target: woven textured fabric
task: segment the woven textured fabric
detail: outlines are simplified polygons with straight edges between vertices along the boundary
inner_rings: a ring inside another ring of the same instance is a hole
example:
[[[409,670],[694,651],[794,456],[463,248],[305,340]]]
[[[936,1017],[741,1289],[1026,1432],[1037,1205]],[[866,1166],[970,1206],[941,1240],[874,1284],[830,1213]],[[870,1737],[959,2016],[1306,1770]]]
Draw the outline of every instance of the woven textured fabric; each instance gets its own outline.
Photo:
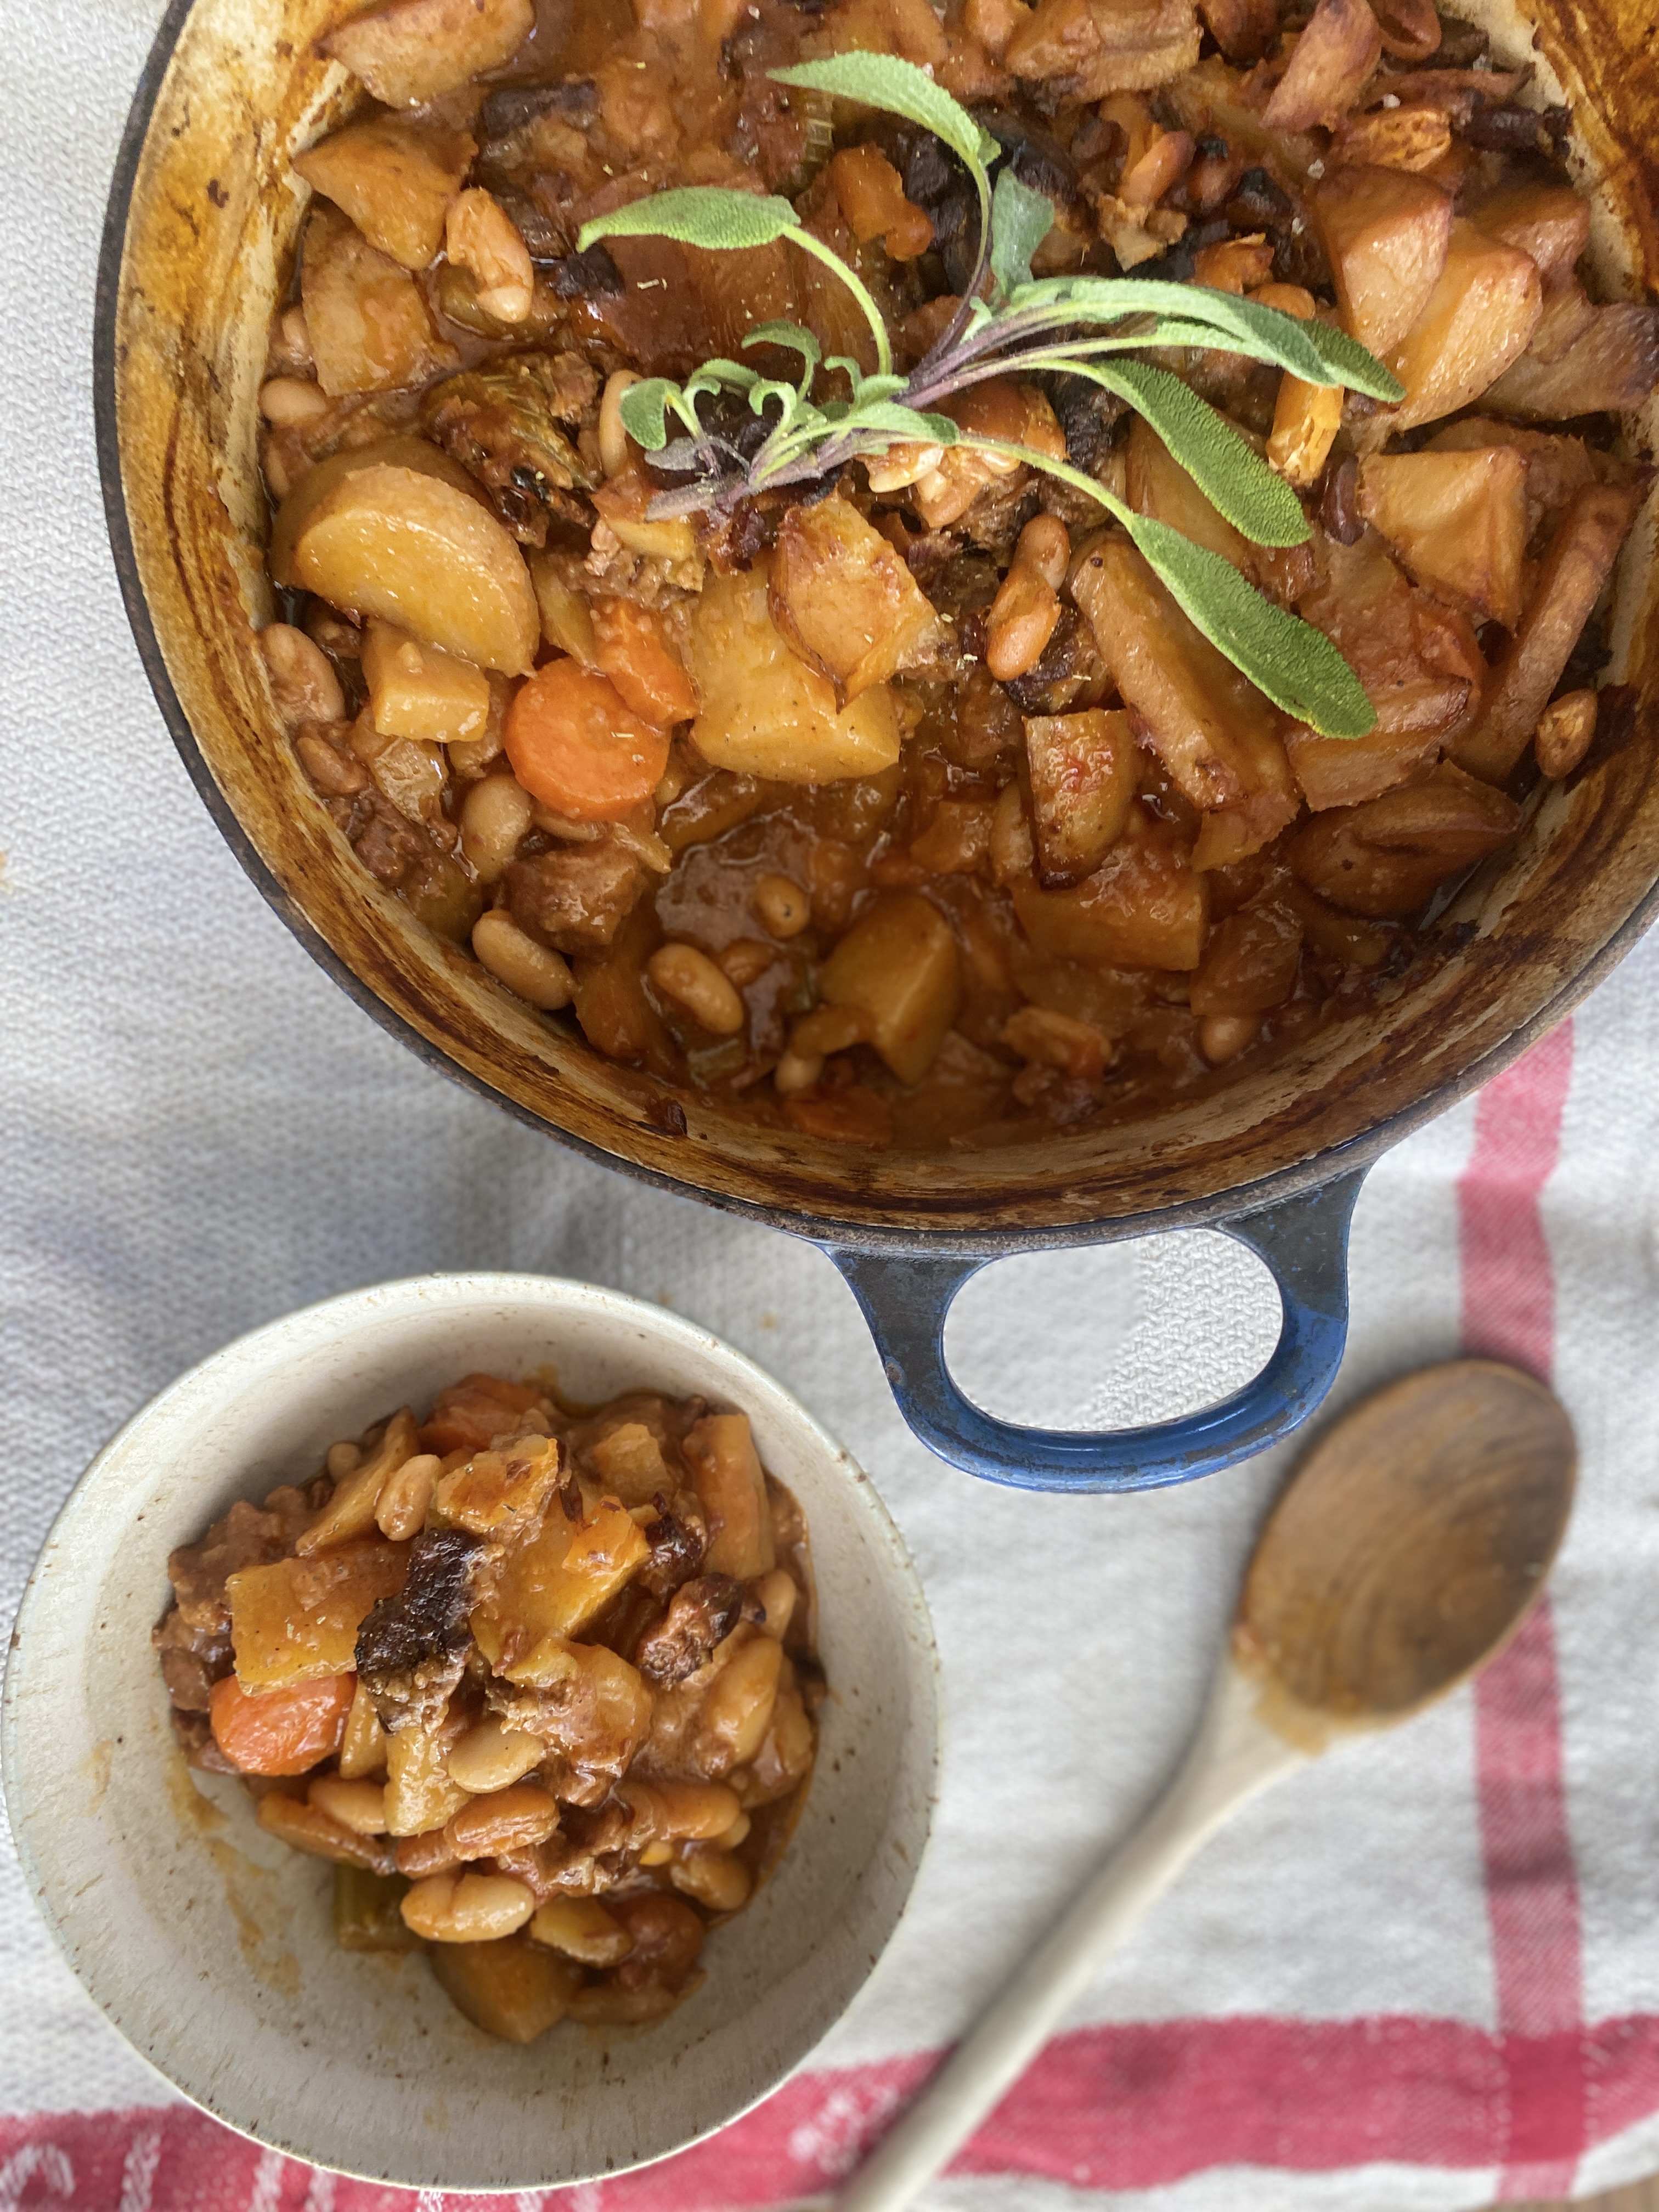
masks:
[[[1179,1491],[1117,1501],[1012,1496],[935,1463],[903,1431],[850,1297],[819,1253],[586,1165],[417,1064],[349,1005],[260,904],[193,795],[143,684],[103,542],[90,425],[90,321],[97,238],[113,148],[158,11],[150,0],[96,8],[12,9],[0,110],[3,400],[0,960],[0,1607],[9,1615],[52,1515],[94,1449],[154,1391],[241,1330],[337,1290],[434,1268],[502,1266],[583,1276],[673,1304],[761,1359],[849,1445],[889,1499],[924,1576],[945,1659],[949,1750],[936,1838],[906,1922],[864,1997],[805,2071],[748,2119],[677,2162],[581,2190],[495,2201],[509,2212],[726,2212],[805,2201],[833,2185],[1170,1771],[1194,1723],[1253,1532],[1285,1454]],[[1353,1341],[1336,1401],[1465,1343],[1552,1374],[1579,1428],[1584,1481],[1549,1604],[1483,1680],[1403,1733],[1352,1746],[1246,1808],[1097,1983],[1067,2027],[925,2202],[929,2212],[1405,2212],[1612,2184],[1659,2165],[1659,1640],[1651,1593],[1659,1546],[1652,1118],[1659,951],[1639,951],[1577,1016],[1487,1092],[1401,1146],[1370,1177],[1355,1218]],[[106,2028],[34,1918],[9,1850],[0,1851],[0,2212],[390,2212],[416,2199],[311,2172],[241,2142],[183,2105]],[[1003,1265],[977,1280],[952,1320],[952,1358],[994,1410],[1058,1423],[1132,1419],[1203,1403],[1254,1370],[1273,1338],[1276,1302],[1254,1261],[1217,1236]]]

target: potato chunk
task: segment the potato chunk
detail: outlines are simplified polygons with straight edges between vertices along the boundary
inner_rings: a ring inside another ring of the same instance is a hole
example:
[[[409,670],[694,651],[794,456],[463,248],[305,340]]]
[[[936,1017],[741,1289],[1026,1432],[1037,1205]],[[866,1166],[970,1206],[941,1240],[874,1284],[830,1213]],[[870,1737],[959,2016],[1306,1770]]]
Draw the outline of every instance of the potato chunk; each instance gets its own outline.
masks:
[[[1015,881],[1012,893],[1018,917],[1037,951],[1051,959],[1072,961],[1089,969],[1144,968],[1179,973],[1197,968],[1203,949],[1210,908],[1207,879],[1192,869],[1183,849],[1146,832],[1147,825],[1131,811],[1131,833],[1117,842],[1097,872],[1072,890],[1046,892],[1030,882]]]
[[[1404,429],[1452,413],[1480,397],[1527,348],[1542,311],[1541,285],[1536,265],[1527,254],[1487,238],[1469,222],[1453,222],[1444,267],[1423,310],[1404,338],[1388,356],[1388,365],[1407,389],[1404,402],[1378,419],[1389,430]]]
[[[408,468],[378,465],[344,476],[310,512],[294,546],[294,580],[333,604],[361,616],[375,616],[480,668],[518,675],[530,668],[540,635],[539,610],[520,549],[500,522],[474,500],[437,478]]]
[[[1458,452],[1369,456],[1361,465],[1358,483],[1359,512],[1387,538],[1412,577],[1480,616],[1513,629],[1521,611],[1522,563],[1527,537],[1526,462],[1514,447],[1490,447]]]
[[[1488,237],[1527,253],[1534,262],[1547,287],[1570,274],[1588,245],[1590,222],[1590,203],[1568,185],[1530,180],[1497,193],[1475,210],[1470,220]]]
[[[1344,322],[1349,332],[1375,353],[1382,354],[1402,340],[1425,307],[1446,263],[1452,219],[1449,196],[1423,177],[1396,169],[1363,166],[1336,169],[1322,183],[1312,204],[1316,224],[1329,261]]]
[[[820,994],[827,1005],[856,1008],[868,1018],[874,1048],[902,1084],[919,1084],[931,1066],[957,1011],[961,991],[957,951],[953,932],[941,913],[920,894],[905,892],[881,896],[835,947],[820,975]]]
[[[544,1646],[571,1637],[590,1622],[647,1558],[650,1547],[628,1510],[615,1499],[603,1498],[574,1523],[557,1504],[549,1508],[536,1534],[513,1547],[491,1575],[472,1615],[472,1632],[493,1664],[518,1679],[534,1679]]]
[[[443,242],[447,208],[459,190],[477,149],[471,134],[386,115],[349,125],[295,158],[295,171],[347,216],[370,245],[412,272],[426,268]]]
[[[465,83],[474,75],[497,68],[510,58],[534,26],[534,0],[392,0],[392,4],[372,9],[346,22],[323,40],[324,49],[355,74],[377,99],[390,106],[415,106]]]
[[[683,1446],[709,1528],[709,1540],[702,1571],[749,1580],[769,1571],[775,1564],[773,1529],[765,1480],[747,1417],[740,1413],[704,1416],[689,1431]]]
[[[307,470],[283,501],[273,524],[266,564],[272,581],[286,588],[298,587],[294,568],[295,546],[306,523],[325,497],[346,477],[377,465],[404,468],[434,477],[487,507],[488,502],[476,480],[457,462],[421,437],[405,435],[378,440],[337,453]]]
[[[1127,711],[1093,709],[1067,715],[1026,718],[1024,724],[1036,859],[1041,882],[1048,889],[1075,883],[1097,868],[1125,827],[1134,792],[1139,754]]]
[[[1456,761],[1475,775],[1501,783],[1524,751],[1608,576],[1642,501],[1642,487],[1595,483],[1580,491],[1569,506],[1547,550],[1528,605],[1512,641],[1498,661],[1473,724],[1455,736],[1449,747]]]
[[[364,644],[362,667],[369,689],[374,727],[382,735],[442,744],[477,738],[486,726],[490,703],[489,685],[482,671],[385,623],[371,621]]]
[[[373,1605],[401,1589],[407,1571],[408,1547],[380,1541],[346,1543],[308,1559],[292,1558],[232,1575],[226,1583],[237,1679],[250,1691],[274,1689],[314,1678],[349,1674],[355,1669],[357,1631]]]
[[[521,1933],[489,1942],[436,1944],[428,1954],[434,1977],[459,2010],[486,2033],[518,2044],[529,2044],[561,2020],[585,1979],[580,1967]]]
[[[1200,809],[1252,807],[1263,842],[1293,817],[1297,805],[1274,708],[1199,631],[1127,538],[1110,532],[1088,542],[1073,565],[1073,596],[1093,628],[1098,648],[1137,724],[1137,732],[1158,757],[1183,794]]]
[[[769,605],[773,622],[796,654],[834,684],[838,708],[896,674],[939,621],[900,554],[845,499],[833,497],[790,509],[780,529],[770,570]]]
[[[1484,859],[1513,836],[1520,817],[1518,806],[1504,794],[1443,762],[1427,779],[1386,793],[1364,805],[1326,813],[1299,829],[1288,848],[1292,872],[1308,887],[1341,910],[1374,919],[1406,919],[1417,913],[1443,881]]]
[[[818,783],[872,774],[896,763],[902,736],[893,698],[885,684],[876,683],[839,711],[833,684],[793,652],[769,614],[768,573],[760,564],[747,573],[711,576],[694,611],[687,659],[702,705],[690,734],[696,749],[717,768],[791,783]]]
[[[459,362],[453,349],[438,340],[419,288],[406,270],[369,242],[337,207],[315,203],[307,224],[302,251],[301,295],[320,387],[331,397],[410,387]]]
[[[1631,412],[1645,404],[1659,379],[1659,308],[1626,301],[1594,307],[1573,279],[1573,287],[1585,313],[1571,340],[1546,357],[1541,322],[1532,349],[1514,362],[1486,392],[1486,403],[1499,411],[1528,419],[1551,419],[1595,411]]]

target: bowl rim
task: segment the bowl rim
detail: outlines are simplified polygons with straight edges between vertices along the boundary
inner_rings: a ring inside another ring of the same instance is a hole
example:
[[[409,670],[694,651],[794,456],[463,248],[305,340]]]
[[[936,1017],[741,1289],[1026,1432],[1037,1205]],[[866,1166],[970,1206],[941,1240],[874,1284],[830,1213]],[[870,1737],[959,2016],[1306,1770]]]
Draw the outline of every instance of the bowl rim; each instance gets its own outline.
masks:
[[[169,674],[139,573],[123,480],[118,380],[118,307],[133,190],[162,82],[196,0],[169,0],[139,77],[113,166],[99,252],[93,337],[94,415],[97,459],[113,566],[139,657],[161,715],[191,781],[246,876],[313,960],[384,1030],[433,1068],[567,1149],[647,1185],[786,1231],[830,1250],[995,1256],[1127,1240],[1167,1231],[1200,1229],[1260,1211],[1373,1164],[1382,1153],[1487,1084],[1572,1012],[1624,958],[1659,918],[1658,878],[1616,930],[1531,1018],[1448,1082],[1352,1137],[1254,1180],[1198,1197],[1128,1214],[1049,1225],[957,1230],[813,1215],[723,1193],[610,1150],[552,1122],[447,1054],[349,968],[277,881],[213,775]]]
[[[463,1270],[398,1278],[331,1295],[259,1323],[186,1368],[142,1404],[94,1455],[57,1510],[24,1581],[0,1687],[0,1761],[14,1844],[30,1899],[59,1954],[108,2027],[175,2094],[235,2134],[307,2164],[376,2185],[477,2193],[465,2180],[411,2181],[318,2158],[312,2149],[286,2140],[281,2125],[252,2127],[230,2118],[179,2081],[112,2010],[74,1942],[70,1912],[55,1905],[34,1845],[34,1832],[50,1808],[19,1793],[23,1703],[36,1638],[28,1633],[30,1617],[46,1600],[50,1559],[87,1505],[99,1477],[142,1427],[174,1407],[301,1325],[380,1315],[401,1302],[411,1316],[435,1296],[465,1309],[495,1302],[547,1299],[559,1311],[605,1310],[612,1321],[641,1328],[696,1355],[718,1354],[785,1409],[827,1468],[836,1468],[860,1499],[857,1519],[868,1550],[884,1565],[881,1583],[916,1663],[911,1679],[926,1684],[927,1711],[915,1717],[922,1767],[921,1837],[908,1864],[901,1904],[880,1946],[866,1960],[844,2002],[811,2044],[763,2087],[668,2149],[607,2166],[591,2179],[605,2179],[659,2162],[712,2138],[766,2101],[811,2063],[814,2052],[860,1997],[913,1909],[916,1882],[932,1843],[945,1747],[942,1662],[921,1577],[879,1491],[863,1468],[786,1386],[745,1352],[696,1322],[644,1298],[579,1279],[516,1271]],[[580,2179],[552,2182],[535,2177],[477,2185],[488,2194],[580,2185]]]

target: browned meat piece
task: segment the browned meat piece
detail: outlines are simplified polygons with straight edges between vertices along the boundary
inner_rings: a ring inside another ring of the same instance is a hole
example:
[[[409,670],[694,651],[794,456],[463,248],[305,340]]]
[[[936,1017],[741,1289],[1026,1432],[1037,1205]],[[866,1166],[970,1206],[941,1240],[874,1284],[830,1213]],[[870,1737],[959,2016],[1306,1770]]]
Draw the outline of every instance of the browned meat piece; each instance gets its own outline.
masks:
[[[199,1713],[208,1710],[213,1684],[232,1671],[233,1657],[228,1633],[188,1625],[176,1605],[152,1632],[152,1641],[160,1655],[161,1668],[173,1707],[181,1713]]]
[[[465,372],[434,386],[423,409],[423,423],[432,436],[487,488],[502,520],[520,541],[536,546],[545,544],[549,516],[556,514],[581,525],[586,511],[571,494],[590,489],[591,478],[572,441],[557,424],[577,420],[597,395],[597,372],[575,354],[518,356],[488,369]]]
[[[373,1696],[383,1725],[393,1729],[420,1719],[436,1720],[460,1675],[470,1637],[471,1583],[480,1544],[474,1537],[459,1529],[431,1529],[415,1538],[403,1590],[377,1602],[362,1625],[356,1651],[358,1676]]]
[[[176,1706],[171,1716],[174,1735],[190,1766],[203,1771],[233,1774],[239,1771],[217,1747],[205,1712],[178,1710]]]
[[[313,1507],[306,1494],[295,1488],[274,1492],[263,1510],[240,1499],[210,1528],[199,1545],[178,1548],[170,1555],[167,1570],[183,1626],[213,1638],[229,1638],[229,1611],[225,1592],[228,1577],[251,1567],[270,1565],[291,1555],[298,1534],[310,1518]]]
[[[650,1557],[638,1572],[636,1580],[658,1600],[667,1598],[695,1574],[707,1548],[706,1531],[696,1513],[684,1509],[678,1512],[665,1512],[646,1528],[645,1534],[651,1548]]]
[[[1110,679],[1089,623],[1074,605],[1062,605],[1060,620],[1040,659],[1026,673],[1002,687],[1024,716],[1056,716],[1098,705],[1110,690]]]
[[[514,921],[556,950],[566,952],[587,951],[608,946],[645,889],[646,870],[636,855],[612,839],[604,838],[590,843],[566,846],[513,863],[507,872],[508,908]]]
[[[728,1575],[711,1574],[686,1583],[675,1593],[665,1618],[639,1640],[635,1663],[648,1680],[665,1686],[682,1681],[701,1667],[736,1624],[743,1608],[743,1586]]]

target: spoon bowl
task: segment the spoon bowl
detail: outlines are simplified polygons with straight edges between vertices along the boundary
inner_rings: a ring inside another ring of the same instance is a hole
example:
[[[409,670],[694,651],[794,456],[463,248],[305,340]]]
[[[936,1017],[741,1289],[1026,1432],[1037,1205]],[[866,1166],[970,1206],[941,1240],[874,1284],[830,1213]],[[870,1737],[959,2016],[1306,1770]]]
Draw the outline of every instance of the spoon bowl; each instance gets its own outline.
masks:
[[[1531,1376],[1495,1361],[1468,1358],[1422,1370],[1376,1391],[1326,1431],[1303,1458],[1257,1540],[1234,1630],[1234,1662],[1262,1680],[1262,1718],[1292,1736],[1324,1726],[1383,1726],[1403,1719],[1455,1686],[1507,1642],[1539,1594],[1565,1528],[1574,1491],[1577,1455],[1571,1426],[1558,1401]]]

